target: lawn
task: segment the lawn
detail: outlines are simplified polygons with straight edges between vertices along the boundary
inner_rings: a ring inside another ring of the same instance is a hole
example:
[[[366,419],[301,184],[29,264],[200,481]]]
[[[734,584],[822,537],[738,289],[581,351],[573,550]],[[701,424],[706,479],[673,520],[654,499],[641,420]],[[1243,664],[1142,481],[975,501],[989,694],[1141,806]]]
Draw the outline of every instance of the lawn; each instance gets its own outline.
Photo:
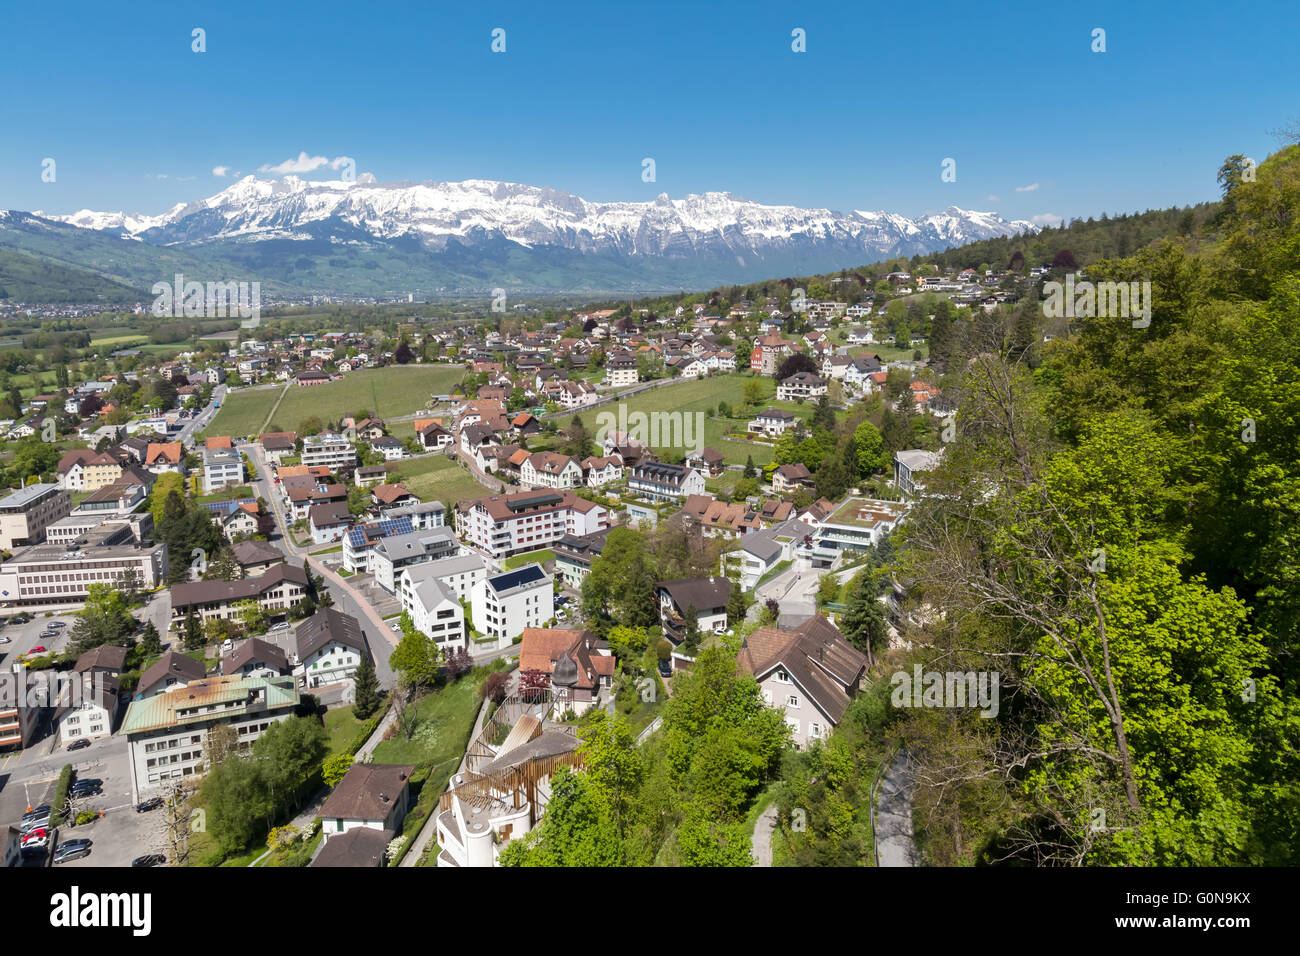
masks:
[[[276,402],[280,403],[267,430],[298,430],[300,423],[313,416],[331,422],[362,410],[381,418],[413,414],[428,405],[433,394],[446,394],[465,375],[462,366],[442,365],[410,365],[358,370],[339,380],[322,385],[305,387],[290,384],[286,392],[282,387],[240,390],[227,395],[216,417],[203,434],[208,435],[251,435],[259,433]]]
[[[749,456],[759,468],[773,460],[773,445],[725,438],[729,432],[744,431],[753,415],[768,407],[786,409],[802,419],[810,418],[815,407],[813,403],[778,402],[774,400],[775,382],[771,376],[757,377],[741,373],[730,373],[703,379],[687,381],[646,391],[621,402],[599,407],[583,418],[587,427],[599,436],[604,427],[620,428],[622,415],[621,408],[625,407],[630,431],[634,424],[629,417],[637,413],[702,413],[706,415],[721,402],[727,402],[740,417],[727,420],[707,416],[704,422],[702,445],[715,447],[729,464],[744,464]],[[743,397],[745,383],[752,380],[763,383],[764,400],[756,406],[746,406]],[[661,441],[683,438],[682,430],[675,427],[671,432],[665,427],[660,435]],[[658,444],[655,448],[666,453],[685,451],[682,444]],[[567,412],[560,418],[566,424],[572,415]],[[695,437],[693,422],[691,438]]]
[[[412,840],[432,812],[436,810],[438,800],[465,753],[480,705],[479,686],[488,672],[486,668],[479,668],[454,683],[429,694],[417,704],[418,717],[411,740],[406,740],[400,732],[376,746],[373,759],[375,764],[411,764],[417,767],[413,780],[423,778],[417,802],[407,815],[402,828],[402,835]]]
[[[355,716],[351,706],[327,709],[324,718],[324,726],[328,735],[329,755],[334,755],[347,752],[359,732],[370,721],[362,721]]]
[[[476,481],[473,476],[456,461],[440,454],[399,463],[389,468],[387,480],[391,483],[402,482],[415,495],[423,501],[455,502],[487,495],[489,491]]]
[[[507,559],[504,563],[505,570],[512,570],[523,565],[533,563],[544,564],[555,559],[555,554],[550,548],[517,555]]]

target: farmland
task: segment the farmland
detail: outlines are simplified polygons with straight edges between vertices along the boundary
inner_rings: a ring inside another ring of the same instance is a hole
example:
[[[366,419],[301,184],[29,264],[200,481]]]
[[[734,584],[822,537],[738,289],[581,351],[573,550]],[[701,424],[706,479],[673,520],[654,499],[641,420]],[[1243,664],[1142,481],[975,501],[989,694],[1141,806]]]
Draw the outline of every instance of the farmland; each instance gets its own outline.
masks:
[[[595,434],[599,434],[603,425],[609,424],[611,414],[617,420],[621,414],[620,406],[625,407],[628,417],[638,413],[703,413],[708,416],[711,408],[715,415],[705,418],[703,444],[715,448],[724,455],[728,464],[744,464],[749,456],[759,467],[774,460],[772,445],[724,438],[730,432],[743,430],[756,412],[768,407],[783,408],[804,419],[811,418],[814,406],[810,403],[778,402],[774,400],[775,382],[770,376],[755,377],[741,373],[732,373],[648,390],[619,403],[613,403],[582,413],[585,425]],[[747,381],[760,381],[764,390],[764,399],[758,406],[747,406],[744,402],[744,386]],[[726,402],[739,417],[724,420],[715,416],[719,402]],[[659,446],[662,452],[683,452],[681,447]],[[571,417],[566,413],[558,418],[562,424]],[[681,432],[675,432],[668,437],[677,438]]]
[[[333,421],[362,410],[381,418],[409,415],[427,406],[432,395],[447,393],[464,375],[461,366],[437,365],[410,365],[359,370],[328,384],[305,387],[294,384],[270,388],[238,390],[228,395],[212,424],[204,432],[208,435],[251,435],[260,432],[270,412],[274,408],[269,430],[298,430],[299,424],[314,416],[325,422]]]

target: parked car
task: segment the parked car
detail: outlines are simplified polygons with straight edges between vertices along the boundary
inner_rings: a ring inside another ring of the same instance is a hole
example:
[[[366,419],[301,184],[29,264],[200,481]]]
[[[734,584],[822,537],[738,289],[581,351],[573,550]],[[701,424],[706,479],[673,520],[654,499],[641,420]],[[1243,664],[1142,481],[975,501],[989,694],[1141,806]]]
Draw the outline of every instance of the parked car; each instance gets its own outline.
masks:
[[[48,841],[49,833],[48,829],[42,827],[31,831],[23,836],[22,835],[21,844],[22,848],[26,848],[38,846],[45,846]]]
[[[29,614],[21,613],[10,619],[10,623],[17,624],[24,624],[29,622],[33,619]]]
[[[11,639],[6,636],[0,635],[0,643],[10,643]]]
[[[70,751],[78,750],[90,746],[91,741],[87,738],[81,738],[72,742],[67,749]]]
[[[148,854],[134,859],[131,864],[132,867],[149,867],[166,864],[166,857],[161,854]]]
[[[287,629],[291,626],[287,620],[282,622],[278,622],[268,629],[273,632]]]
[[[102,781],[94,780],[96,781],[80,781],[75,784],[69,789],[69,793],[74,796],[81,797],[85,796],[96,795],[102,792]]]
[[[74,843],[70,841],[59,846],[54,852],[53,863],[58,864],[85,857],[89,855],[91,851],[89,845],[78,843]]]
[[[35,830],[40,829],[48,828],[50,821],[48,810],[44,815],[27,820],[21,821],[20,830],[23,834],[27,834]]]
[[[135,808],[137,813],[146,812],[163,806],[163,798],[154,796],[137,804]]]
[[[38,654],[46,652],[47,648],[43,645],[34,646],[28,654]]]
[[[49,814],[51,808],[49,804],[42,804],[23,814],[21,819],[25,821],[31,819]]]
[[[56,630],[64,628],[67,626],[66,622],[56,620],[48,623],[47,627]]]
[[[661,660],[658,663],[658,670],[661,676],[666,678],[671,677],[672,673],[671,661]]]

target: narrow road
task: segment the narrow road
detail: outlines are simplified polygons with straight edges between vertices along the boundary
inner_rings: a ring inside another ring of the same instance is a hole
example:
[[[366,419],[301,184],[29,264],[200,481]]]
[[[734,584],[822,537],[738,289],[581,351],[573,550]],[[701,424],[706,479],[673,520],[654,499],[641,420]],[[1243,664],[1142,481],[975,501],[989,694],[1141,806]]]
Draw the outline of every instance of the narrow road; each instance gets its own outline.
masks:
[[[772,863],[772,835],[777,823],[778,815],[777,805],[773,803],[760,816],[756,822],[752,838],[751,851],[754,861],[754,866],[763,867],[770,867]]]
[[[334,597],[336,606],[339,610],[369,622],[370,628],[391,647],[396,648],[398,637],[361,593],[335,572],[295,544],[289,532],[289,524],[282,508],[279,494],[269,478],[270,472],[260,444],[244,444],[239,449],[248,453],[254,464],[256,477],[252,482],[255,494],[270,502],[280,537],[271,541],[289,557],[308,560],[315,573],[319,574]],[[395,685],[395,677],[388,663],[388,655],[371,638],[370,642],[380,686],[391,688]]]
[[[878,867],[913,867],[921,865],[915,844],[912,820],[912,790],[914,782],[909,753],[903,748],[894,758],[882,777],[876,794],[873,821],[873,831]]]

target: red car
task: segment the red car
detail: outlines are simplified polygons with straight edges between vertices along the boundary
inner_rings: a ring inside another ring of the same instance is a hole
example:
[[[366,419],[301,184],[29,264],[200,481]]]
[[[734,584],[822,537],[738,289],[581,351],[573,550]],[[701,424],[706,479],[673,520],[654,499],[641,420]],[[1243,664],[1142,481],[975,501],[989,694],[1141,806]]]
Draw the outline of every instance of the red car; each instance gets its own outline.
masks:
[[[37,645],[28,653],[34,654],[46,652],[47,648],[43,645]]]
[[[44,828],[39,828],[31,831],[22,837],[21,844],[24,847],[36,845],[45,845],[48,839],[48,831]]]

